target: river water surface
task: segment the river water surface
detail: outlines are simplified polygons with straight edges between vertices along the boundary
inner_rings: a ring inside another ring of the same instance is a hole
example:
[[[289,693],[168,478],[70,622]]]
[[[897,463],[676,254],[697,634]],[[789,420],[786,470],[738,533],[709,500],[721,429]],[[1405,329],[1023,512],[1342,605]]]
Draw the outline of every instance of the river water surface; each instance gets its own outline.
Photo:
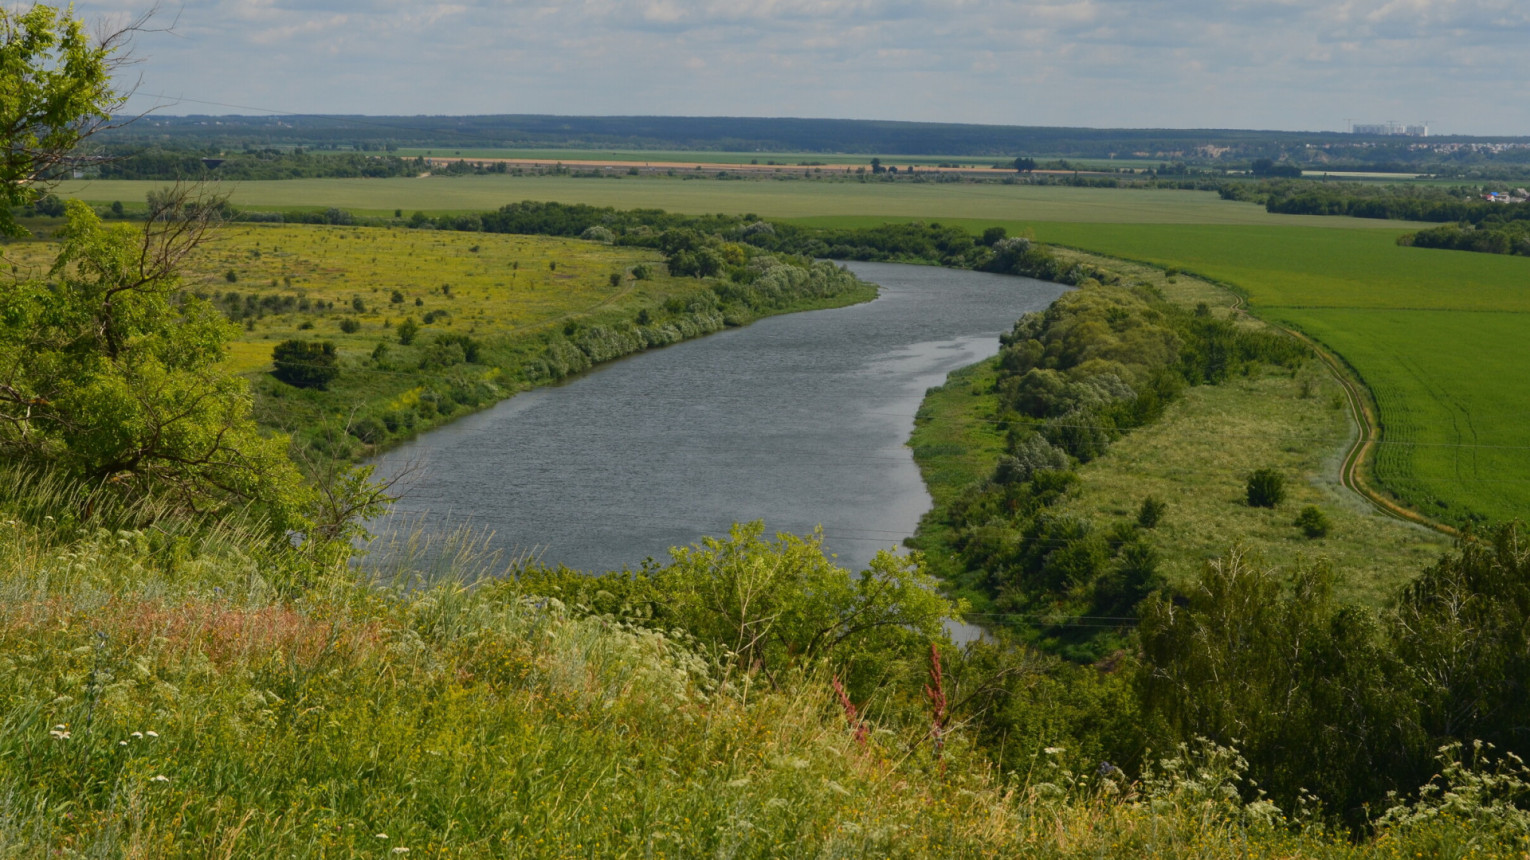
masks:
[[[912,532],[931,503],[906,443],[925,389],[941,384],[948,372],[996,353],[999,336],[1023,313],[1044,308],[1066,288],[1026,278],[896,264],[850,263],[852,272],[882,287],[877,301],[845,308],[784,315],[608,364],[563,385],[530,391],[437,430],[378,458],[378,474],[386,476],[414,464],[395,511],[438,529],[467,523],[492,533],[495,548],[582,570],[607,571],[667,557],[667,548],[726,533],[733,522],[764,520],[768,532],[804,533],[822,525],[826,547],[844,566],[860,570],[878,549],[893,548]]]

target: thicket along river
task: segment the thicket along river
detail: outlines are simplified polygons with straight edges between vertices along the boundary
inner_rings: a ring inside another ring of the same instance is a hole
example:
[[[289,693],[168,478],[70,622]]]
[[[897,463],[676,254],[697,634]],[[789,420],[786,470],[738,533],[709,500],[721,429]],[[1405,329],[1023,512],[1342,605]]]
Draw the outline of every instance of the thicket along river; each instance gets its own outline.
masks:
[[[847,308],[783,315],[604,365],[563,385],[529,391],[430,433],[378,458],[378,474],[386,477],[414,463],[395,514],[420,515],[427,531],[468,523],[492,534],[493,547],[590,572],[636,567],[647,557],[666,561],[669,547],[697,542],[703,535],[726,536],[731,523],[763,519],[767,532],[806,533],[822,525],[825,546],[844,567],[860,571],[878,550],[897,547],[932,504],[906,444],[925,389],[943,383],[948,372],[996,353],[999,335],[1024,313],[1044,308],[1067,288],[1027,278],[895,264],[849,263],[854,274],[881,286],[878,300]]]

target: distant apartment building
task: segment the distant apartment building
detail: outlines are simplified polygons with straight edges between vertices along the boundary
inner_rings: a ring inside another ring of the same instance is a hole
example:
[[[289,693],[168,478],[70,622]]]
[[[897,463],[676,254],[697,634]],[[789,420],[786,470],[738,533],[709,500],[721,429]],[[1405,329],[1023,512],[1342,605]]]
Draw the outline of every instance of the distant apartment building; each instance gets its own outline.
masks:
[[[1351,130],[1353,134],[1362,135],[1401,136],[1425,137],[1429,135],[1428,124],[1418,124],[1408,125],[1392,122],[1377,124],[1353,124]]]

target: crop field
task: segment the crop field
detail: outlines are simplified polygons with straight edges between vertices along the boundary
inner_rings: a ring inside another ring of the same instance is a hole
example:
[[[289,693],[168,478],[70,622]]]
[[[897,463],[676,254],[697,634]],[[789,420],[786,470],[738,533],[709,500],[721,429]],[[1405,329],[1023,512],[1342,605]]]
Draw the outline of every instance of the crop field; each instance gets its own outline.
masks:
[[[927,166],[954,164],[965,166],[987,167],[1012,160],[998,156],[984,157],[934,155],[896,155],[815,153],[664,150],[535,149],[467,147],[402,147],[389,154],[406,157],[485,159],[519,159],[581,161],[599,160],[683,165],[700,163],[802,165],[869,165],[872,157],[879,157],[884,164]]]
[[[1530,405],[1530,375],[1524,371],[1526,337],[1530,334],[1530,260],[1518,257],[1397,247],[1393,239],[1402,230],[1348,231],[1222,227],[1187,230],[1148,225],[1033,224],[1037,238],[1117,256],[1177,266],[1235,285],[1247,293],[1251,308],[1262,317],[1303,330],[1347,360],[1376,397],[1383,434],[1374,468],[1377,479],[1418,510],[1447,521],[1464,522],[1474,515],[1496,521],[1522,516],[1530,509],[1530,429],[1522,419]]]
[[[890,181],[805,181],[781,178],[721,181],[660,176],[594,178],[492,175],[482,176],[373,179],[321,179],[244,182],[223,187],[237,206],[260,209],[341,208],[366,215],[484,211],[522,200],[545,200],[627,208],[656,208],[694,214],[725,212],[840,226],[901,220],[936,220],[980,224],[1035,222],[1306,226],[1398,230],[1397,222],[1332,217],[1275,215],[1258,206],[1220,199],[1215,193],[1154,189],[1109,189],[991,183],[953,183]],[[129,180],[79,180],[59,184],[58,193],[98,204],[142,202],[147,192],[165,186],[164,182]]]

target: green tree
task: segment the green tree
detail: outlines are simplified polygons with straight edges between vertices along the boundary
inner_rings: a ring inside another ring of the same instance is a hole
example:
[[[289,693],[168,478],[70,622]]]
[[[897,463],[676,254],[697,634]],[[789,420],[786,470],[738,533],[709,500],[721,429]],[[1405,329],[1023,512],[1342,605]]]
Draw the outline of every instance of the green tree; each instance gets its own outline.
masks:
[[[308,387],[322,390],[341,373],[334,344],[328,341],[315,342],[290,339],[277,344],[273,349],[274,376],[285,383],[297,387]]]
[[[0,453],[6,458],[50,466],[91,485],[113,488],[131,496],[169,498],[187,511],[210,512],[251,503],[262,511],[276,530],[302,529],[308,493],[286,453],[286,438],[262,436],[251,418],[248,387],[243,379],[220,368],[225,346],[237,331],[212,305],[179,290],[178,266],[213,224],[208,210],[178,198],[175,217],[151,211],[146,233],[126,224],[104,225],[87,205],[72,200],[50,280],[4,283],[0,300]]]
[[[82,22],[55,8],[38,3],[23,11],[0,7],[0,154],[0,235],[17,236],[25,234],[11,214],[10,208],[29,204],[45,195],[49,179],[82,160],[75,147],[85,138],[107,126],[126,99],[113,88],[110,76],[120,61],[119,51],[141,20],[95,41],[87,35]]]
[[[397,334],[400,345],[411,345],[417,337],[420,326],[412,317],[407,317],[404,321],[399,324],[397,328]]]

